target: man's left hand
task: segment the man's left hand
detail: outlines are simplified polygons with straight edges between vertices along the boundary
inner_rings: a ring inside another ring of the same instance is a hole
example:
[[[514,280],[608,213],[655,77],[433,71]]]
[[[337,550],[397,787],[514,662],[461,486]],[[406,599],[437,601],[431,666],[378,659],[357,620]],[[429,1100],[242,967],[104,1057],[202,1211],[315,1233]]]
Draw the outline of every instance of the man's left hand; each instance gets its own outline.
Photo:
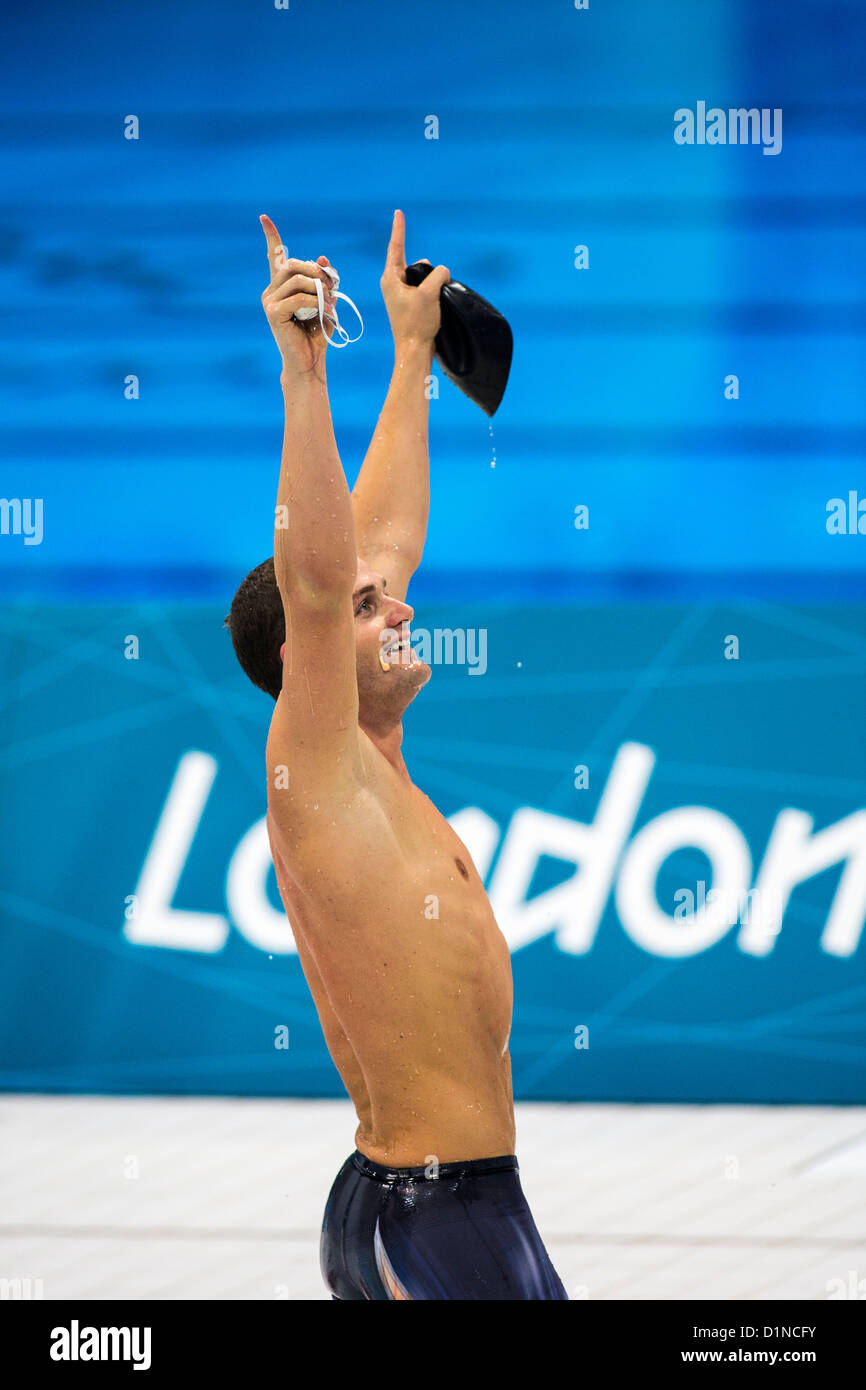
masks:
[[[432,345],[440,326],[440,291],[451,278],[449,269],[441,265],[436,267],[418,287],[410,286],[405,281],[405,219],[401,210],[394,212],[392,230],[385,265],[380,284],[394,339],[396,345],[416,341]]]

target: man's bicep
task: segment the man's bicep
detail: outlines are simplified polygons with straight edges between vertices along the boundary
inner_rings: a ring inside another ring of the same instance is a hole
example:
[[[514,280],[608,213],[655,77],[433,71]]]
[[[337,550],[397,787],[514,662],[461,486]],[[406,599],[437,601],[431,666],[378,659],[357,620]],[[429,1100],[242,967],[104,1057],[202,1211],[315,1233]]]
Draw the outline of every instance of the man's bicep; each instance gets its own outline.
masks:
[[[274,713],[268,743],[269,763],[276,757],[291,778],[293,773],[306,785],[314,786],[335,774],[357,775],[359,764],[358,701],[354,627],[351,594],[284,598],[286,640],[283,659],[283,685]]]

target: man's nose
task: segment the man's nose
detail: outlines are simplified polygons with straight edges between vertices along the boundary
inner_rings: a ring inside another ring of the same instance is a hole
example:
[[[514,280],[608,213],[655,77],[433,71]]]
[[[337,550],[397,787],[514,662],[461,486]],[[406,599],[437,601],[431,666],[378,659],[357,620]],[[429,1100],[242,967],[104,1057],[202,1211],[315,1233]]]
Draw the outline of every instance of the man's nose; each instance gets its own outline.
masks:
[[[388,621],[389,626],[395,627],[405,622],[411,622],[414,616],[414,609],[409,605],[401,601],[393,600],[391,608],[389,612]]]

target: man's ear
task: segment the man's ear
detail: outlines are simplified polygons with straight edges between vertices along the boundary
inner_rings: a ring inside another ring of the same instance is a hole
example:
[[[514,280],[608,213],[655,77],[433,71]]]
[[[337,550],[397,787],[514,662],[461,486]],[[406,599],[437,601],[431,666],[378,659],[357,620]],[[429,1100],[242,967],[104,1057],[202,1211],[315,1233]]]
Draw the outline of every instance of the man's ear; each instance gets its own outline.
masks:
[[[279,652],[281,662],[284,662],[285,640],[281,645],[280,650],[280,654]]]

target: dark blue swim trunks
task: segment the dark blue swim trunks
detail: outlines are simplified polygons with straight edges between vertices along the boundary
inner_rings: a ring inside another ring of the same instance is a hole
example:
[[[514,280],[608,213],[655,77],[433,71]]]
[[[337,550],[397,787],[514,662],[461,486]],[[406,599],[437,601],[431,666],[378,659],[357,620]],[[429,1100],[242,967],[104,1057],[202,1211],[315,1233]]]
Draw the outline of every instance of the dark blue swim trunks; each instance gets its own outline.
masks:
[[[517,1158],[512,1155],[436,1165],[394,1169],[373,1162],[355,1150],[340,1170],[328,1198],[321,1237],[320,1258],[324,1281],[335,1300],[441,1299],[446,1300],[567,1300],[567,1294],[547,1255],[521,1187]]]

